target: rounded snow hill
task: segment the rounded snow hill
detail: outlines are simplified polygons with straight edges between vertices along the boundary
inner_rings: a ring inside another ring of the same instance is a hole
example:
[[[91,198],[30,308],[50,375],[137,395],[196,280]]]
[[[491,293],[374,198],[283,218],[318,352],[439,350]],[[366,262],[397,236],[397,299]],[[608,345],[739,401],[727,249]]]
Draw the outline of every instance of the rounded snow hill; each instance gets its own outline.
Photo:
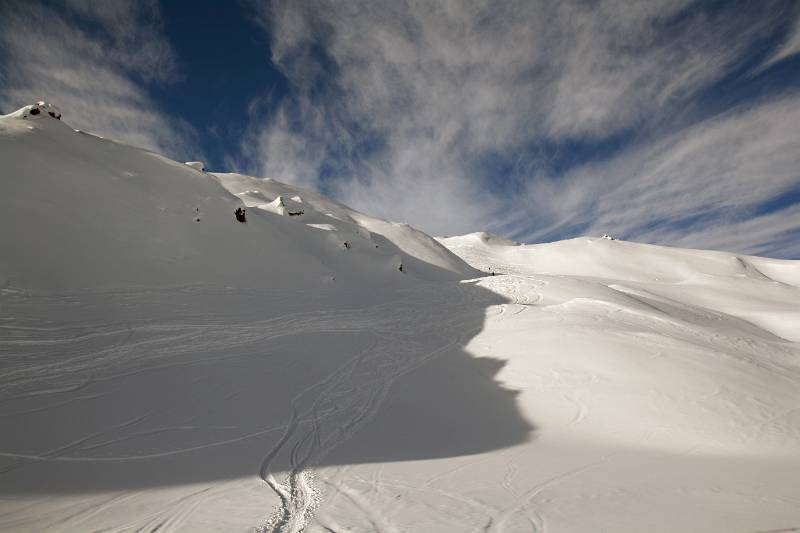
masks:
[[[450,245],[468,245],[472,243],[482,243],[487,245],[502,246],[519,246],[520,243],[499,236],[488,232],[481,231],[463,235],[462,236],[444,237],[439,237],[436,239],[440,242],[446,242]]]
[[[634,286],[657,292],[665,297],[710,308],[747,320],[780,337],[800,341],[800,306],[800,261],[783,260],[749,256],[717,251],[685,249],[600,238],[583,237],[543,244],[510,245],[482,234],[469,235],[439,239],[446,246],[473,266],[485,272],[557,276],[616,284],[622,287]]]
[[[630,242],[615,239],[582,237],[542,244],[521,244],[483,232],[438,239],[442,244],[461,255],[468,254],[473,258],[467,262],[479,261],[481,257],[488,261],[517,263],[530,272],[591,277],[620,277],[631,280],[644,281],[682,281],[695,276],[745,276],[762,279],[768,278],[765,272],[769,272],[780,278],[782,270],[781,266],[797,262],[733,254],[726,252],[686,249]],[[786,279],[794,279],[793,275],[789,274]],[[787,273],[794,269],[785,267]]]
[[[193,283],[236,284],[257,287],[292,287],[329,279],[386,285],[408,283],[408,279],[460,279],[475,274],[469,266],[427,235],[409,228],[398,228],[395,232],[371,230],[394,225],[364,216],[315,194],[275,182],[241,176],[198,173],[199,161],[187,166],[148,151],[77,132],[58,119],[60,112],[50,104],[39,102],[0,118],[0,157],[7,172],[0,185],[0,246],[0,284],[39,289],[68,289],[94,287],[153,286]],[[260,207],[280,197],[287,216],[276,216],[277,209],[248,209],[247,224],[237,222],[233,211],[243,205]],[[237,196],[229,183],[246,184],[242,189],[257,189],[262,197]],[[402,256],[407,276],[397,274],[394,255]],[[307,224],[333,224],[339,233],[321,231]]]

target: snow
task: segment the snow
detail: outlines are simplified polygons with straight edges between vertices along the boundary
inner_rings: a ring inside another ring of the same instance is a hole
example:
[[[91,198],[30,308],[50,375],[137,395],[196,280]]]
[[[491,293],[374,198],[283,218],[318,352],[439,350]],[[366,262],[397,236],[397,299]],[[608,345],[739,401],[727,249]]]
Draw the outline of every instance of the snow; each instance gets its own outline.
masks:
[[[201,161],[191,161],[184,163],[189,167],[199,171],[204,172],[205,170],[205,166],[203,162]]]
[[[622,284],[634,284],[681,303],[728,314],[750,322],[774,335],[794,341],[800,341],[800,309],[798,297],[800,262],[738,255],[721,252],[669,248],[615,240],[582,238],[542,245],[510,246],[494,243],[478,245],[472,236],[441,239],[452,250],[481,270],[519,274],[545,274],[564,275],[603,282],[615,280]]]
[[[431,237],[407,225],[387,222],[364,214],[332,201],[311,191],[303,190],[269,179],[262,179],[236,174],[215,173],[214,175],[227,190],[240,198],[247,206],[282,215],[301,213],[297,218],[306,225],[316,225],[325,224],[335,227],[342,241],[351,239],[362,247],[379,250],[388,248],[401,257],[407,268],[414,272],[422,265],[426,270],[435,267],[425,278],[432,279],[475,277],[478,273]]]
[[[62,115],[60,109],[53,104],[43,101],[36,102],[38,103],[25,106],[8,115],[0,115],[3,118],[18,118],[33,119],[46,118],[48,117],[60,120]]]
[[[203,172],[152,153],[75,131],[60,121],[19,111],[0,120],[0,531],[420,531],[674,532],[789,531],[800,527],[800,364],[800,262],[652,246],[598,237],[527,246],[485,233],[435,240],[407,225],[378,220],[311,192],[264,178]],[[233,210],[247,206],[247,224],[237,223]]]

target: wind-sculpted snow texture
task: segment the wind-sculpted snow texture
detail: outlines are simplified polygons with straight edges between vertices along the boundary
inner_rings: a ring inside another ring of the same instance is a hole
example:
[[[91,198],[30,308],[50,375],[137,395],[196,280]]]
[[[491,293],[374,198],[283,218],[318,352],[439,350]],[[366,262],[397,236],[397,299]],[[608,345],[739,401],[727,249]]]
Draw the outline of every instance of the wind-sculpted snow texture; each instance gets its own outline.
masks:
[[[788,532],[800,529],[800,327],[800,263],[587,238],[542,245],[520,245],[485,233],[435,240],[403,224],[378,221],[315,194],[270,180],[204,172],[141,150],[82,133],[47,115],[24,116],[24,111],[0,118],[0,531],[177,531],[586,532]],[[246,205],[247,223],[237,223],[233,211]]]

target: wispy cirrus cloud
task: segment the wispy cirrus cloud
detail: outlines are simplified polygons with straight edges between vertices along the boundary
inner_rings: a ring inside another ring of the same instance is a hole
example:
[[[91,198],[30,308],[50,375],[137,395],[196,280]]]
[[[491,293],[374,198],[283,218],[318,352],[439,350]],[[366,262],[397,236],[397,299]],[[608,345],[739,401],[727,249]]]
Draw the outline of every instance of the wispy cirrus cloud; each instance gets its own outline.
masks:
[[[800,255],[787,241],[800,227],[793,209],[800,184],[798,86],[772,86],[771,75],[796,59],[800,7],[789,0],[713,3],[690,0],[654,0],[633,3],[620,0],[394,2],[277,0],[251,6],[270,40],[273,63],[285,77],[286,86],[252,103],[248,132],[226,160],[229,166],[323,190],[362,210],[393,220],[406,221],[434,234],[451,234],[486,229],[522,240],[535,241],[606,232],[644,241],[779,255]],[[16,1],[0,5],[0,108],[7,112],[34,100],[49,99],[61,106],[70,125],[172,155],[197,157],[195,130],[149,97],[149,89],[180,80],[180,64],[167,38],[158,2],[70,0],[43,3]],[[750,80],[754,90],[740,90]]]
[[[765,68],[784,60],[800,54],[800,18],[795,19],[782,43],[777,47],[772,55],[765,62],[763,66]]]
[[[546,238],[575,226],[590,234],[608,232],[631,239],[697,247],[719,247],[723,241],[732,245],[727,249],[744,252],[764,252],[771,249],[769,243],[777,243],[773,252],[782,250],[777,244],[785,233],[793,228],[800,230],[800,221],[788,210],[778,211],[771,217],[760,216],[759,235],[748,235],[741,230],[756,227],[746,222],[757,215],[758,207],[796,191],[800,182],[800,94],[745,109],[736,110],[679,130],[656,141],[643,143],[603,163],[582,166],[561,177],[557,184],[547,179],[531,181],[522,202],[533,208],[538,223],[531,230],[529,219],[507,220],[505,230],[531,240]],[[772,220],[773,234],[761,223]],[[730,239],[721,239],[726,227],[731,232]],[[565,212],[558,206],[570,206]],[[778,217],[787,217],[779,224]]]
[[[720,250],[732,250],[755,255],[775,255],[787,258],[800,258],[800,228],[796,222],[800,217],[800,204],[795,204],[770,213],[762,214],[736,221],[721,222],[710,224],[690,235],[676,235],[670,243],[677,246],[694,247],[696,242],[703,242],[703,247]]]
[[[257,10],[270,35],[273,60],[293,86],[292,96],[276,104],[275,120],[255,122],[248,142],[260,171],[279,179],[329,188],[358,208],[392,219],[406,220],[436,234],[450,234],[487,228],[526,239],[567,237],[582,232],[613,231],[632,238],[696,246],[715,245],[707,230],[721,220],[739,220],[753,214],[759,205],[797,184],[795,97],[790,93],[768,102],[731,99],[711,110],[705,103],[724,88],[725,78],[746,67],[751,53],[798,11],[785,1],[713,6],[691,1],[572,1],[556,2],[273,2]],[[776,223],[774,242],[787,228]]]
[[[12,110],[40,99],[51,101],[65,110],[64,118],[72,126],[138,146],[172,154],[180,154],[191,151],[193,133],[189,124],[160,110],[148,96],[145,86],[149,83],[166,83],[176,78],[178,72],[174,55],[164,35],[157,1],[130,2],[119,0],[100,1],[82,0],[65,0],[52,6],[34,2],[10,2],[0,7],[0,61],[3,67],[0,77],[0,106],[5,110]]]

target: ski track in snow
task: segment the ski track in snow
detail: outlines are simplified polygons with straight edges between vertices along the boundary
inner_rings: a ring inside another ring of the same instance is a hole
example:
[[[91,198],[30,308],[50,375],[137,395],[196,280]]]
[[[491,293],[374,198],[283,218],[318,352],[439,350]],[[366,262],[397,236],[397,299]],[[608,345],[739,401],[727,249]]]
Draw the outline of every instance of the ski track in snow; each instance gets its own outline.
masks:
[[[58,306],[91,306],[109,295],[88,292],[68,295],[4,295],[1,317],[0,359],[5,370],[0,376],[0,396],[8,400],[53,395],[144,372],[179,365],[200,365],[208,361],[194,354],[230,352],[241,358],[234,348],[266,346],[275,338],[308,334],[368,332],[373,342],[323,379],[300,392],[292,400],[285,425],[268,427],[256,432],[184,448],[121,456],[95,455],[94,451],[138,437],[169,431],[192,430],[190,425],[162,427],[139,432],[134,428],[149,417],[148,413],[50,450],[34,453],[3,449],[0,455],[12,461],[0,474],[40,461],[88,462],[135,461],[189,452],[283,431],[283,435],[265,455],[259,470],[263,480],[277,495],[281,504],[258,530],[299,533],[305,529],[320,501],[311,467],[330,450],[345,441],[374,416],[393,381],[439,354],[460,347],[476,332],[474,297],[456,283],[451,290],[408,289],[396,301],[360,309],[298,312],[256,321],[232,322],[198,314],[197,320],[154,323],[142,318],[122,323],[105,322],[92,327],[83,319],[73,327],[50,325],[45,318],[21,320],[14,316],[34,316],[25,310]],[[120,527],[115,531],[178,531],[188,515],[211,494],[205,488],[164,506],[165,510]],[[71,527],[126,499],[116,496],[69,519]],[[129,293],[114,293],[133,308],[145,304],[154,291],[138,289]],[[287,454],[291,465],[285,481],[278,481],[269,467],[279,454]],[[75,401],[96,399],[99,395],[88,395],[50,403],[30,411],[46,410]],[[17,416],[27,411],[0,412],[0,416]],[[176,288],[176,300],[188,289]],[[169,289],[157,289],[160,299]],[[379,528],[390,533],[392,528],[384,524]]]
[[[74,130],[37,104],[0,118],[0,159],[8,163],[3,185],[0,246],[0,531],[106,531],[156,533],[217,529],[293,533],[308,531],[548,533],[595,530],[665,532],[694,530],[784,533],[797,530],[798,423],[800,263],[583,237],[541,245],[521,245],[484,233],[436,240],[406,225],[378,220],[306,191],[268,179],[211,172]],[[378,413],[395,381],[416,369],[376,427],[381,434],[352,439]],[[462,367],[422,366],[439,355],[471,356],[477,359]],[[395,450],[410,429],[424,428],[420,449]],[[247,224],[231,214],[246,204]],[[347,446],[343,459],[330,451]]]
[[[0,359],[7,370],[0,375],[0,391],[7,400],[53,395],[126,376],[170,366],[206,364],[206,359],[186,357],[197,353],[233,351],[232,358],[243,357],[232,348],[266,346],[276,338],[319,333],[368,333],[372,341],[333,372],[294,396],[283,424],[190,447],[136,455],[93,455],[97,450],[144,435],[193,429],[189,423],[140,431],[135,428],[149,417],[147,413],[38,454],[0,449],[0,457],[17,460],[0,471],[0,475],[34,462],[84,462],[135,461],[222,446],[271,433],[283,435],[265,454],[258,473],[281,503],[257,530],[300,533],[309,526],[322,496],[321,483],[331,500],[341,496],[375,531],[394,533],[403,530],[373,507],[376,498],[385,498],[385,491],[402,491],[404,501],[418,504],[443,517],[443,509],[428,502],[434,497],[453,503],[452,520],[463,520],[467,508],[476,532],[509,533],[525,529],[539,533],[549,531],[546,516],[536,507],[544,492],[610,460],[610,455],[570,469],[523,489],[514,481],[520,469],[510,454],[505,459],[505,473],[499,483],[510,499],[501,508],[442,486],[438,482],[489,459],[479,456],[416,485],[383,479],[377,466],[372,479],[317,479],[312,469],[331,449],[343,444],[374,416],[393,381],[439,354],[458,348],[475,334],[474,308],[485,303],[472,301],[472,294],[455,285],[452,290],[409,289],[390,303],[360,309],[296,312],[260,320],[231,320],[198,313],[194,319],[155,324],[141,317],[121,323],[99,322],[92,328],[83,321],[73,327],[49,325],[45,318],[21,320],[13,316],[36,316],[25,309],[80,303],[91,308],[93,300],[108,296],[89,292],[64,296],[5,295],[0,320]],[[711,348],[716,357],[731,359],[779,375],[788,369],[778,344],[756,338],[703,332],[676,319],[660,316],[656,307],[651,314],[588,299],[574,299],[566,305],[580,305],[592,309],[585,319],[601,326],[606,319],[652,335],[642,334],[642,344],[658,358],[663,352],[658,340],[668,333],[670,340]],[[533,308],[565,321],[564,304],[544,305],[540,290],[548,281],[519,275],[498,275],[477,281],[509,301],[487,309],[489,319],[501,321]],[[223,485],[216,488],[205,487],[165,501],[155,510],[109,531],[178,531],[186,527],[188,517],[210,498],[225,490]],[[52,521],[72,530],[134,497],[135,493],[120,493],[95,503],[95,498]],[[590,412],[579,390],[562,395],[574,413],[565,423],[566,428],[584,423]],[[27,410],[0,412],[0,418],[54,408],[70,402],[102,398],[102,394],[85,394]],[[290,466],[285,479],[280,482],[270,468],[278,455],[287,455]],[[134,308],[147,302],[148,290],[119,294]],[[794,413],[795,408],[762,420],[758,432]],[[327,514],[319,525],[331,531],[347,530]],[[713,317],[720,314],[683,305],[687,312]],[[724,392],[718,388],[697,399],[707,401]],[[0,524],[14,524],[13,517],[0,520]],[[366,493],[352,484],[358,483],[368,486]]]
[[[466,325],[474,319],[462,319],[458,310],[473,303],[460,298],[457,290],[449,302],[449,318],[443,323],[432,316],[420,316],[420,310],[415,303],[410,309],[400,305],[403,316],[415,315],[416,326],[396,328],[397,320],[391,320],[395,327],[387,329],[380,335],[377,345],[357,356],[330,376],[297,395],[292,401],[293,408],[285,434],[272,450],[265,456],[260,471],[261,478],[279,495],[281,505],[260,530],[298,533],[304,530],[318,503],[318,489],[312,485],[307,468],[356,432],[374,416],[394,380],[424,363],[432,357],[462,345],[476,332]],[[269,469],[274,458],[295,437],[296,442],[291,450],[291,471],[284,483],[277,482]],[[305,424],[300,424],[297,406],[307,396],[315,397]],[[421,337],[430,338],[433,332],[434,327],[440,344],[433,350],[421,350],[417,340]],[[323,420],[319,413],[336,411],[347,413],[333,422]],[[355,501],[352,493],[344,492],[350,499]],[[441,313],[442,307],[430,306],[434,309]],[[350,405],[349,409],[342,408],[342,402]],[[383,526],[380,531],[392,531]]]
[[[452,492],[430,486],[437,481],[473,465],[481,460],[472,461],[436,476],[419,486],[374,481],[373,486],[401,488],[421,495],[414,500],[424,505],[426,492],[468,504],[487,517],[486,525],[479,530],[495,533],[509,533],[520,530],[524,522],[531,532],[544,533],[548,531],[545,516],[536,511],[536,502],[544,492],[589,470],[606,464],[615,454],[606,454],[598,459],[565,471],[541,482],[521,493],[514,487],[513,481],[517,468],[512,458],[505,462],[506,472],[500,484],[512,498],[512,503],[501,510]],[[710,334],[694,325],[685,324],[672,318],[663,318],[657,315],[638,313],[631,309],[615,308],[597,316],[624,323],[628,320],[625,315],[630,315],[632,326],[661,335],[668,335],[669,340],[682,339],[689,344],[712,345],[718,357],[729,358],[770,371],[777,376],[790,375],[794,365],[783,365],[780,346],[770,343],[768,351],[767,343],[752,338],[730,337],[718,332]],[[512,316],[541,304],[542,296],[535,290],[547,283],[539,279],[513,274],[483,278],[480,284],[508,299],[510,303],[499,304],[497,313],[490,315],[493,320],[502,320],[507,313]],[[589,408],[581,398],[581,391],[576,391],[563,396],[574,408],[574,416],[564,424],[566,428],[580,424],[589,416]],[[337,492],[346,491],[351,501],[359,501],[357,508],[363,511],[370,506],[358,492],[347,486],[347,482],[339,482],[333,485]],[[685,309],[697,315],[718,317],[720,313],[680,304]],[[761,422],[759,428],[794,413],[796,408]],[[390,526],[377,524],[369,511],[368,521],[378,531],[395,531]],[[561,315],[559,309],[543,306],[542,310]],[[778,356],[771,360],[764,353],[778,352]],[[791,357],[793,351],[785,350],[786,357]],[[602,306],[612,305],[606,302],[595,302]],[[513,272],[514,265],[503,265]],[[659,314],[659,308],[653,308]]]

